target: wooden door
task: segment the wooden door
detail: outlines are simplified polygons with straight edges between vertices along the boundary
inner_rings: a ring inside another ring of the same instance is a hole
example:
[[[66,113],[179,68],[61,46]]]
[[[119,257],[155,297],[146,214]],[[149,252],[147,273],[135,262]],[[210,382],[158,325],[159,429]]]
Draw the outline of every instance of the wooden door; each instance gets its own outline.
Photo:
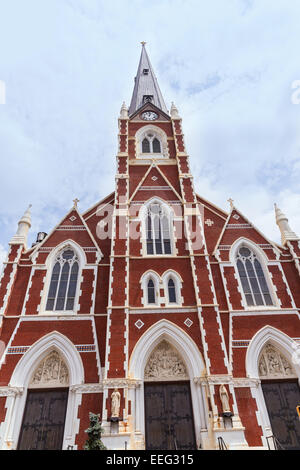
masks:
[[[300,404],[300,391],[298,382],[284,381],[279,382],[270,382],[262,383],[262,387],[268,412],[273,434],[278,440],[285,450],[296,450],[300,449],[300,422],[296,410],[296,406]]]
[[[19,439],[18,450],[58,450],[62,449],[64,430],[68,396],[68,389],[55,389],[53,390],[29,390],[26,403],[20,435]]]
[[[182,450],[195,449],[196,447],[193,417],[190,388],[190,383],[179,382],[175,383],[145,383],[145,418],[146,440],[146,449],[151,450]]]

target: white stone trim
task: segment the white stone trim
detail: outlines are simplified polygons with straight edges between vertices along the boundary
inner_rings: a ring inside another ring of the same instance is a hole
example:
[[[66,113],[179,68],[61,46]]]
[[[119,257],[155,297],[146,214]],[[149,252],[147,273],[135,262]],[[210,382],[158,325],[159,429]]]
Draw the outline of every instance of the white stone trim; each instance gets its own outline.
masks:
[[[38,311],[40,315],[46,315],[53,311],[46,310],[46,307],[53,268],[55,263],[55,260],[58,254],[66,249],[70,248],[74,251],[78,258],[78,262],[79,266],[76,290],[73,309],[72,311],[61,311],[60,313],[64,315],[72,314],[80,309],[79,299],[81,294],[81,286],[83,278],[82,275],[83,269],[87,268],[87,260],[86,255],[82,247],[73,240],[69,239],[62,242],[53,249],[49,254],[45,262],[45,268],[47,271],[46,275],[44,279],[44,284],[43,289],[41,293],[41,301],[38,307]]]
[[[261,380],[259,376],[258,366],[260,355],[265,345],[269,342],[276,348],[292,363],[299,382],[300,382],[300,364],[293,362],[293,355],[294,351],[293,346],[295,343],[293,339],[281,331],[273,327],[267,325],[257,332],[251,340],[246,355],[246,369],[247,377],[254,382],[251,389],[252,395],[256,400],[258,409],[257,413],[258,423],[262,426],[263,434],[263,440],[264,446],[267,446],[266,438],[273,434],[269,417],[262,389],[261,384]]]
[[[141,287],[143,294],[142,299],[142,303],[144,307],[148,306],[149,307],[153,307],[155,306],[160,307],[161,305],[161,298],[160,294],[161,284],[161,279],[158,273],[154,272],[156,271],[149,270],[143,274],[140,280]],[[148,303],[148,283],[150,279],[152,279],[154,284],[155,294],[155,303]]]
[[[170,269],[166,271],[165,271],[161,277],[164,288],[165,296],[165,306],[168,307],[179,307],[183,305],[184,300],[181,294],[182,290],[182,285],[183,281],[180,275],[175,271]],[[169,303],[168,282],[170,278],[173,279],[175,287],[176,298],[176,302],[174,303]]]
[[[23,245],[22,245],[18,248],[15,259],[13,262],[8,263],[8,262],[3,264],[1,282],[4,275],[4,269],[9,265],[7,264],[12,264],[12,272],[11,270],[9,281],[6,288],[6,292],[4,297],[3,300],[3,305],[1,309],[0,310],[0,314],[4,314],[5,311],[7,307],[11,291],[15,279],[16,271],[17,273],[18,262],[20,258],[23,249]],[[9,256],[10,252],[8,255]]]
[[[169,203],[158,197],[154,196],[149,199],[148,201],[144,202],[142,206],[139,211],[138,218],[140,222],[140,231],[141,235],[140,239],[142,247],[141,248],[141,253],[142,257],[159,257],[164,256],[168,257],[177,255],[175,235],[174,219],[175,215],[173,209]],[[169,221],[170,234],[170,238],[171,254],[147,254],[147,217],[148,207],[152,204],[159,204],[162,208],[167,216]]]
[[[229,255],[230,262],[234,266],[238,288],[240,294],[242,298],[242,304],[245,310],[253,308],[248,306],[242,285],[237,267],[236,259],[238,251],[240,247],[244,246],[254,253],[257,257],[259,262],[260,262],[269,291],[273,304],[273,306],[254,306],[256,309],[261,307],[272,308],[280,307],[280,302],[276,294],[276,287],[273,282],[271,274],[268,267],[271,263],[267,256],[261,247],[247,238],[241,237],[232,244]],[[273,262],[272,264],[277,266],[281,263],[277,262]]]
[[[32,373],[41,361],[53,349],[59,353],[65,362],[69,370],[69,382],[70,388],[84,383],[84,370],[81,358],[76,348],[68,338],[61,334],[55,331],[45,336],[32,345],[30,348],[22,357],[15,368],[8,386],[14,388],[25,391],[12,397],[8,396],[6,403],[7,413],[7,417],[1,428],[1,436],[2,438],[1,449],[15,449],[17,445],[27,396],[27,392],[29,385]],[[63,450],[69,445],[75,446],[75,437],[78,431],[79,421],[77,418],[78,408],[81,402],[81,395],[75,393],[70,389],[69,393],[63,444]]]
[[[136,158],[144,159],[161,158],[168,158],[169,154],[167,136],[165,132],[159,127],[154,125],[148,124],[150,125],[143,126],[137,131],[135,136],[136,142]],[[150,131],[160,142],[161,148],[161,153],[157,154],[153,153],[142,153],[142,141]]]
[[[159,343],[164,340],[168,342],[177,350],[184,362],[190,379],[192,401],[194,417],[195,431],[198,447],[201,441],[203,433],[207,433],[208,425],[207,419],[208,415],[208,409],[204,394],[203,387],[194,381],[195,377],[205,376],[205,365],[201,354],[198,348],[192,339],[180,328],[174,324],[166,320],[160,320],[147,330],[139,340],[135,346],[131,355],[129,366],[129,377],[141,383],[140,387],[135,388],[135,395],[131,394],[132,402],[134,432],[136,436],[145,436],[144,399],[144,373],[145,367],[152,352]]]

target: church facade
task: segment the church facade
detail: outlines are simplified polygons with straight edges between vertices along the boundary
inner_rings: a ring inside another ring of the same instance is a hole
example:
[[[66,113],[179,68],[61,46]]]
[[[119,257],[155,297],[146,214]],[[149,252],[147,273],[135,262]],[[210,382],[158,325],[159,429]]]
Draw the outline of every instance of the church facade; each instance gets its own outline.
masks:
[[[30,207],[19,221],[17,233],[12,237],[0,284],[0,449],[82,449],[87,437],[90,411],[100,415],[103,429],[102,440],[108,449],[183,449],[266,449],[281,446],[286,449],[300,449],[300,426],[296,408],[300,403],[299,381],[300,373],[300,238],[291,230],[286,216],[275,205],[275,218],[282,236],[281,246],[269,240],[230,202],[230,211],[225,212],[195,192],[186,149],[181,118],[175,105],[168,112],[144,44],[143,45],[130,107],[122,106],[118,124],[118,149],[114,192],[83,213],[78,211],[78,201],[49,234],[39,233],[37,243],[27,248],[27,237],[31,224]]]

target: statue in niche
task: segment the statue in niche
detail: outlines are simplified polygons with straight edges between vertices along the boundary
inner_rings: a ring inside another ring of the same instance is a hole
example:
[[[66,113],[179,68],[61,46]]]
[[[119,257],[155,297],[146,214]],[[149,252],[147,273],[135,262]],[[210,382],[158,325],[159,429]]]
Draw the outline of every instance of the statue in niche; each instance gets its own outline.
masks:
[[[120,406],[120,401],[121,397],[120,393],[116,387],[114,390],[114,391],[111,396],[111,417],[114,418],[119,418]]]
[[[233,412],[232,414],[229,403],[229,396],[226,388],[225,385],[221,385],[220,388],[219,392],[222,405],[223,412],[223,416],[228,417],[232,416]]]

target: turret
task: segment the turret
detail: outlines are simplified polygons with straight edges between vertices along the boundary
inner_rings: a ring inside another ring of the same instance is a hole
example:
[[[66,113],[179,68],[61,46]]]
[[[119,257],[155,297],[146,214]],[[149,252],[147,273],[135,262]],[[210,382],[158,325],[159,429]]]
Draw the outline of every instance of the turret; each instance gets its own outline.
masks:
[[[289,225],[287,216],[280,210],[276,204],[275,203],[275,208],[276,222],[279,227],[281,234],[281,238],[283,246],[284,245],[289,241],[296,241],[300,240],[300,238],[297,236],[295,232],[293,232]]]
[[[12,238],[10,242],[10,246],[11,245],[23,244],[26,250],[27,246],[27,239],[29,230],[31,226],[31,212],[30,210],[32,206],[30,204],[28,208],[26,211],[23,216],[18,223],[18,228],[16,233]]]

